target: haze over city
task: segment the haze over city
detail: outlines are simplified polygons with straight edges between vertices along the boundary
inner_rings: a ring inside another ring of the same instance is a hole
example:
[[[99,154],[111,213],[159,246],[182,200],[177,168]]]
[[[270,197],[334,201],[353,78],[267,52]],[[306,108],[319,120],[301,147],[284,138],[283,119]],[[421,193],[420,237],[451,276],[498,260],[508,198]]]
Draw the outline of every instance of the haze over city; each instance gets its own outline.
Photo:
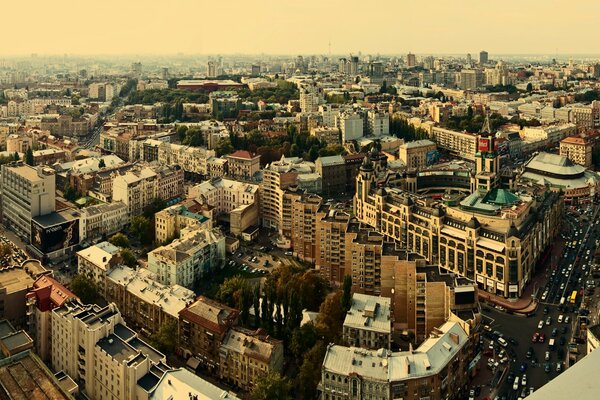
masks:
[[[163,1],[145,0],[74,2],[70,0],[42,1],[32,2],[9,2],[2,5],[2,14],[7,16],[2,25],[7,36],[0,49],[0,55],[30,54],[171,54],[175,53],[202,54],[328,54],[330,42],[332,54],[362,53],[401,54],[411,51],[418,54],[448,54],[474,52],[485,49],[495,54],[591,54],[596,53],[600,32],[595,28],[600,10],[600,2],[557,0],[515,0],[493,1],[463,0],[452,2],[438,0],[428,1],[375,1],[339,0],[265,1],[254,3],[238,0],[215,2],[188,0]]]

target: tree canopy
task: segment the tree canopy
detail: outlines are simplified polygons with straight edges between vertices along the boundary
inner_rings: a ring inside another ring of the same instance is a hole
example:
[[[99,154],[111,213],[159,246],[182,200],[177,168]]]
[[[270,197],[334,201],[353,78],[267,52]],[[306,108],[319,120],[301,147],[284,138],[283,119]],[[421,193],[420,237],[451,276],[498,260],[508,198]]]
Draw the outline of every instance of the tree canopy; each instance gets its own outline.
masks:
[[[283,400],[292,400],[291,391],[291,385],[289,381],[275,372],[271,372],[268,374],[257,377],[255,386],[252,391],[252,399],[257,400],[270,400],[274,399]]]
[[[79,274],[72,279],[70,285],[70,289],[74,294],[78,296],[81,301],[85,304],[97,303],[101,297],[95,284],[92,280],[83,275]]]

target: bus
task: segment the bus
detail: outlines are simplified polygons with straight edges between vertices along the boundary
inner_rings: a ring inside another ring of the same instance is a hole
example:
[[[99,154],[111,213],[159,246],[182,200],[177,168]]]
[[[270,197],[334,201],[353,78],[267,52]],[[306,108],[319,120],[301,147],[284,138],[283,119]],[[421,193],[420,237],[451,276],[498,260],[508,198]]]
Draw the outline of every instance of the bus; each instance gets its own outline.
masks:
[[[571,304],[575,304],[576,299],[577,295],[577,291],[575,291],[577,290],[573,291],[571,295],[569,300]]]

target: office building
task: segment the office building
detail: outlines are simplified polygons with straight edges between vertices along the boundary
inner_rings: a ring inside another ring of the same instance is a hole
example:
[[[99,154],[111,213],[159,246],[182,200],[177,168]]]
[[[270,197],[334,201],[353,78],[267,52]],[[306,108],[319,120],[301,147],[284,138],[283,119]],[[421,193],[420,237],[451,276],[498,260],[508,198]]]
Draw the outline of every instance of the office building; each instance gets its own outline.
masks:
[[[180,285],[187,288],[193,288],[196,282],[212,270],[220,268],[225,259],[225,237],[218,228],[210,229],[190,229],[186,228],[181,231],[181,237],[168,245],[159,247],[148,253],[148,269],[158,277],[158,282],[167,285]]]
[[[343,342],[349,346],[373,350],[384,349],[391,350],[392,329],[393,323],[391,316],[391,305],[390,298],[373,296],[356,293],[352,294],[352,304],[350,309],[346,314],[343,325]]]
[[[2,165],[1,169],[2,221],[5,227],[13,231],[27,242],[31,241],[31,220],[35,217],[46,215],[55,211],[55,173],[53,169],[43,166],[33,167],[20,162],[14,162],[9,164]]]
[[[239,311],[205,297],[201,296],[179,312],[179,327],[178,338],[179,350],[185,358],[193,357],[197,359],[203,369],[218,374],[220,359],[219,350],[229,330],[237,324],[239,316]]]
[[[406,57],[406,63],[407,67],[411,68],[416,66],[416,56],[413,54],[409,52]]]
[[[116,304],[121,313],[129,322],[132,328],[148,337],[158,332],[161,327],[168,324],[178,324],[179,312],[185,308],[187,304],[193,301],[195,297],[194,292],[179,285],[166,286],[158,282],[155,275],[143,267],[135,270],[125,266],[119,265],[110,270],[106,275],[106,281],[104,291],[104,297],[107,302]]]
[[[421,169],[434,162],[437,159],[435,158],[437,147],[435,143],[429,140],[416,140],[418,141],[407,142],[399,146],[399,158],[405,165],[407,169]]]
[[[251,390],[259,377],[265,376],[272,372],[281,372],[283,367],[283,342],[270,337],[260,330],[252,331],[241,328],[232,328],[228,332],[220,348],[219,377],[224,380],[244,390]]]
[[[484,50],[481,50],[479,54],[479,63],[480,65],[487,64],[488,62],[488,52]]]

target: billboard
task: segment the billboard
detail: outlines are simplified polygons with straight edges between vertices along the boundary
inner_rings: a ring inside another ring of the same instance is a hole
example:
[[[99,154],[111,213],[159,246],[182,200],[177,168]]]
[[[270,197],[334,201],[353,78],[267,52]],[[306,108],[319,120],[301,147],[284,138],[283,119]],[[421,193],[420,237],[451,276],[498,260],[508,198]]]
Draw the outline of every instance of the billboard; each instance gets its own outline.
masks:
[[[431,150],[426,153],[426,164],[428,165],[432,165],[438,162],[439,158],[440,158],[440,154],[438,150]]]
[[[68,248],[79,243],[79,219],[75,219],[71,220],[67,220],[58,224],[50,226],[43,226],[33,219],[31,223],[32,240],[32,244],[40,251],[45,254],[51,253],[58,250]]]
[[[489,141],[486,139],[479,139],[478,148],[480,152],[488,152],[489,150]]]

